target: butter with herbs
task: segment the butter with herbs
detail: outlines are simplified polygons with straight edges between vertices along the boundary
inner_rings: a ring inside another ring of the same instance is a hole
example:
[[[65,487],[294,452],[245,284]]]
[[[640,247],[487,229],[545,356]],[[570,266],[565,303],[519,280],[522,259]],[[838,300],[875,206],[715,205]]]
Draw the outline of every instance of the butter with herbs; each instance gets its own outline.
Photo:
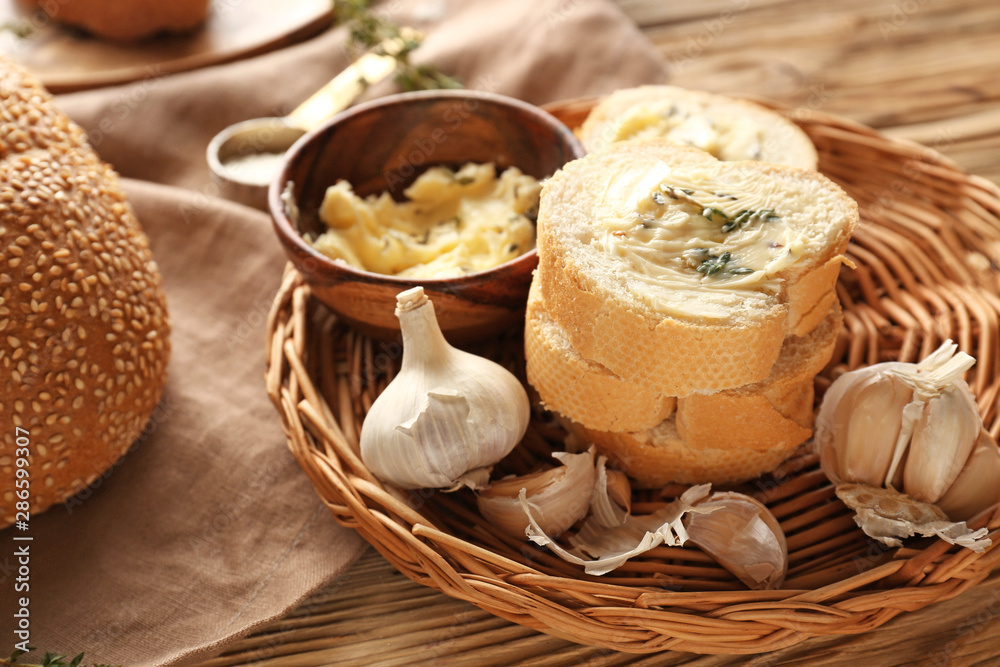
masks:
[[[763,152],[764,132],[761,125],[747,116],[728,113],[723,109],[710,110],[707,103],[700,103],[694,100],[665,100],[636,105],[629,109],[618,118],[613,131],[612,141],[662,137],[703,150],[724,161],[761,159]]]
[[[403,192],[407,201],[397,202],[387,193],[362,199],[354,193],[350,184],[342,181],[328,188],[320,209],[320,218],[330,228],[312,242],[313,247],[328,256],[367,271],[404,277],[437,278],[453,277],[492,268],[535,248],[535,217],[541,187],[538,180],[511,166],[498,175],[493,164],[467,163],[457,171],[444,167],[431,167]]]
[[[636,297],[658,312],[711,319],[726,319],[734,309],[757,300],[764,301],[780,289],[782,271],[801,259],[809,241],[790,222],[794,214],[768,202],[780,202],[785,199],[778,183],[767,179],[734,181],[729,184],[707,171],[693,169],[683,175],[673,173],[662,163],[649,170],[627,169],[610,181],[598,205],[597,218],[602,221],[600,234],[589,240],[623,265],[629,278],[626,286]]]

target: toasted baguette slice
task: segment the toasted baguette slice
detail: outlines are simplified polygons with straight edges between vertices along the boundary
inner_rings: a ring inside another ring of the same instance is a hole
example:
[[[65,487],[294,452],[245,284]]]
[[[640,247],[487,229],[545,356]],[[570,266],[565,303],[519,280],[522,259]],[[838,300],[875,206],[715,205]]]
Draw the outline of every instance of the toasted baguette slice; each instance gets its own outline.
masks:
[[[593,442],[613,465],[624,471],[640,486],[649,488],[673,482],[689,484],[710,482],[718,484],[739,482],[754,478],[774,468],[812,435],[814,377],[828,362],[842,326],[842,313],[838,302],[829,312],[825,321],[808,336],[787,338],[780,357],[768,379],[758,384],[708,395],[696,395],[679,400],[674,415],[648,431],[628,433],[603,431],[577,421],[565,420],[567,429],[585,442]]]
[[[697,149],[657,140],[623,142],[567,165],[543,187],[538,220],[538,279],[548,314],[563,327],[571,344],[582,356],[602,364],[617,376],[668,395],[682,397],[697,392],[708,393],[759,382],[768,376],[787,335],[804,336],[823,320],[836,298],[835,285],[843,255],[858,220],[857,204],[830,180],[814,171],[758,162],[722,162]]]
[[[589,152],[597,152],[618,141],[661,137],[701,149],[724,161],[758,160],[812,169],[816,168],[818,160],[817,153],[809,137],[796,125],[777,113],[758,104],[717,94],[665,85],[651,85],[615,91],[597,104],[580,129],[580,137]]]
[[[610,431],[642,431],[653,427],[669,417],[676,404],[677,399],[619,378],[602,365],[582,357],[570,344],[561,328],[546,312],[537,281],[533,281],[528,297],[525,328],[525,351],[527,380],[537,392],[541,403],[545,408],[596,429]]]

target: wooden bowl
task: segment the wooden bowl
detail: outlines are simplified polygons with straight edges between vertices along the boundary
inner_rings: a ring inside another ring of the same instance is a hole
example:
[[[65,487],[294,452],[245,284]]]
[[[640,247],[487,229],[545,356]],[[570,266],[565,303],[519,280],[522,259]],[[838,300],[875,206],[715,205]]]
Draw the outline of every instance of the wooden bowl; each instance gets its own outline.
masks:
[[[468,162],[493,163],[500,169],[514,166],[539,179],[550,176],[565,163],[583,156],[584,150],[571,131],[547,112],[524,102],[494,94],[464,91],[425,91],[391,96],[347,110],[299,140],[288,152],[280,174],[270,187],[268,203],[275,229],[293,265],[302,274],[314,294],[346,322],[373,338],[398,339],[398,322],[394,314],[397,293],[420,284],[433,302],[443,332],[453,342],[464,342],[495,334],[523,318],[532,271],[538,263],[534,250],[492,269],[448,279],[401,278],[360,270],[335,261],[312,248],[302,235],[321,233],[326,227],[317,215],[327,187],[346,179],[361,197],[386,191],[399,200],[404,189],[426,168],[436,165],[456,166]],[[290,219],[282,194],[289,182],[299,212],[297,225]]]

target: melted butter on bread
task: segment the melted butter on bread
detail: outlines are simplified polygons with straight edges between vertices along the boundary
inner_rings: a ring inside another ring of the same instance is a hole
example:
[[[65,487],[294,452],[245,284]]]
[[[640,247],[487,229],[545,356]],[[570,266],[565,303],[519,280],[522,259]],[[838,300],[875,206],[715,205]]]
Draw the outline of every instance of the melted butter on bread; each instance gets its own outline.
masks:
[[[781,273],[799,261],[818,240],[809,238],[809,212],[796,209],[796,198],[788,196],[789,182],[749,177],[737,170],[728,173],[696,168],[678,174],[661,162],[649,168],[625,166],[606,187],[598,205],[601,232],[590,240],[603,252],[620,262],[628,290],[648,307],[663,314],[710,319],[730,318],[733,307],[743,308],[757,300],[762,303],[780,291]]]
[[[762,126],[747,116],[728,113],[726,109],[709,109],[709,100],[678,98],[651,101],[631,107],[615,120],[610,139],[614,142],[633,139],[664,138],[701,149],[722,160],[736,160],[761,159],[764,136]]]

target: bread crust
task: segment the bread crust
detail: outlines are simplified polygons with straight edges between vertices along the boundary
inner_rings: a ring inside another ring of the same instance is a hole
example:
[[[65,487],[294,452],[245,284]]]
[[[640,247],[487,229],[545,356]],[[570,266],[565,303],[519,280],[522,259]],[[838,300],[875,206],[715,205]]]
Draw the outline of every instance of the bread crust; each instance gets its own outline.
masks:
[[[599,430],[614,431],[642,431],[653,427],[667,418],[674,410],[677,399],[620,378],[598,363],[585,358],[572,348],[558,324],[553,321],[545,310],[538,281],[533,281],[529,294],[526,313],[525,338],[526,373],[529,384],[536,390],[543,407]]]
[[[776,466],[812,435],[814,387],[814,377],[829,361],[844,321],[840,305],[838,301],[828,311],[825,320],[807,336],[786,338],[780,357],[766,381],[745,387],[705,395],[695,394],[678,400],[674,415],[647,431],[626,433],[602,430],[587,422],[586,418],[566,420],[571,431],[586,442],[593,442],[615,465],[643,486],[658,486],[669,483],[732,483],[754,478]]]
[[[622,307],[579,285],[583,282],[576,266],[560,264],[557,259],[540,252],[538,274],[549,313],[563,328],[572,344],[584,357],[597,361],[619,376],[639,385],[656,388],[660,393],[681,397],[700,391],[720,390],[750,384],[766,377],[778,356],[785,331],[785,308],[779,307],[771,318],[762,322],[741,325],[698,325],[663,316],[658,322],[647,315]]]
[[[669,420],[655,430],[655,440],[643,438],[644,434],[600,432],[566,420],[565,427],[581,441],[595,444],[599,453],[607,456],[610,467],[625,471],[636,488],[657,488],[673,483],[688,484],[711,483],[715,485],[735,484],[756,478],[780,465],[796,451],[798,445],[784,442],[761,448],[694,448],[677,435],[673,422]]]
[[[98,37],[121,42],[134,42],[163,33],[172,32],[181,33],[193,30],[201,25],[207,17],[210,4],[209,0],[177,0],[161,1],[131,0],[61,0],[57,2],[43,2],[39,0],[19,0],[23,5],[39,7],[56,21],[83,29]]]

